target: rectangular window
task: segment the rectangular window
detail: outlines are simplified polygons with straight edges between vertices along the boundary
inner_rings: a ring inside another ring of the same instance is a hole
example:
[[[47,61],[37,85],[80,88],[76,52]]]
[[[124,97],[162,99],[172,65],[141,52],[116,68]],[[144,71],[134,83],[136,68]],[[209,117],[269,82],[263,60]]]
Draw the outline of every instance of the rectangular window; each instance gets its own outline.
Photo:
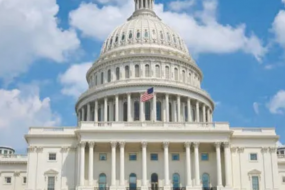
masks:
[[[26,177],[23,177],[23,184],[26,184]]]
[[[255,153],[251,153],[250,156],[250,160],[255,161],[257,161],[257,154]]]
[[[180,155],[175,153],[176,154],[172,154],[172,160],[175,161],[179,161],[180,159]]]
[[[100,153],[99,156],[99,160],[102,161],[106,161],[107,159],[107,154],[105,153]]]
[[[157,161],[158,159],[158,154],[154,153],[150,154],[150,156],[152,161]]]
[[[136,161],[137,159],[137,155],[134,153],[130,153],[129,156],[129,160],[132,161]]]
[[[282,177],[282,182],[285,183],[285,176]]]
[[[5,183],[7,184],[11,184],[12,182],[12,178],[10,177],[5,177]]]
[[[47,187],[48,185],[47,190],[55,190],[55,177],[53,177],[49,176],[48,178],[48,182]]]
[[[55,161],[56,159],[56,153],[49,153],[49,160],[51,161]]]
[[[209,160],[209,156],[208,153],[202,153],[201,156],[201,160],[204,161],[208,161]]]
[[[284,151],[279,152],[283,155],[284,155]]]
[[[260,190],[259,187],[259,178],[256,176],[252,176],[252,190]]]

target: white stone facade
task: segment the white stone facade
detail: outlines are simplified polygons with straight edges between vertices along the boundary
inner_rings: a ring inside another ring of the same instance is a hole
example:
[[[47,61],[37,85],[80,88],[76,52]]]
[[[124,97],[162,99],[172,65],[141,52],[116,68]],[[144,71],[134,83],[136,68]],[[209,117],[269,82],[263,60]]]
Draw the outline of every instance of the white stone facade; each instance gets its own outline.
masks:
[[[15,155],[0,155],[0,190],[103,190],[107,189],[114,190],[149,190],[181,190],[285,190],[285,162],[284,157],[277,153],[276,143],[279,138],[276,134],[274,128],[232,128],[227,122],[213,122],[214,103],[209,94],[200,87],[203,77],[202,72],[188,53],[188,49],[179,35],[162,22],[153,11],[153,0],[135,0],[135,11],[128,21],[114,30],[103,45],[100,56],[88,71],[86,77],[89,87],[79,98],[75,107],[78,120],[78,127],[49,128],[31,127],[25,138],[28,144],[28,153],[27,157]],[[153,98],[145,103],[140,100],[141,96],[150,87],[154,88]],[[4,183],[6,178],[11,176],[11,183]],[[20,182],[25,177],[27,184]]]

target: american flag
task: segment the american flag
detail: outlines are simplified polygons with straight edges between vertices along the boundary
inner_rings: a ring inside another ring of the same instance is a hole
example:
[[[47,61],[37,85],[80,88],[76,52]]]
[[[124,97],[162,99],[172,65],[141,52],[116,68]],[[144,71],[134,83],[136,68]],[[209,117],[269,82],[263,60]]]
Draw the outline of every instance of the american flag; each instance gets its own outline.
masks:
[[[153,94],[154,90],[153,88],[154,87],[150,88],[141,96],[141,101],[144,102],[149,100],[153,98]]]

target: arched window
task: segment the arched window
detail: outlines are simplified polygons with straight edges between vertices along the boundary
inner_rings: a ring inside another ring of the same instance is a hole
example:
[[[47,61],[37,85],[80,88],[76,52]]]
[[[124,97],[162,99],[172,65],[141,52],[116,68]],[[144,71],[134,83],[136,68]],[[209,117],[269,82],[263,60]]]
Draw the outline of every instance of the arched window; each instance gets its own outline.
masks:
[[[111,82],[111,70],[109,68],[108,73],[108,82]]]
[[[158,190],[158,175],[155,173],[154,172],[151,176],[151,190]]]
[[[101,72],[101,84],[105,83],[104,82],[104,74],[105,73]]]
[[[134,104],[134,120],[137,121],[140,119],[140,105],[139,101],[135,101]]]
[[[125,33],[123,32],[121,40],[124,41],[125,39]]]
[[[184,118],[185,123],[187,120],[189,123],[188,118],[188,110],[186,105],[184,108],[185,112],[184,110],[184,116],[185,120]]]
[[[118,41],[118,34],[115,39],[115,43],[119,42]]]
[[[140,74],[139,69],[139,65],[135,65],[135,77],[139,77]]]
[[[147,65],[145,65],[145,77],[150,77],[150,67],[147,63]]]
[[[128,109],[127,102],[124,102],[123,107],[123,121],[127,121],[128,117],[127,119],[128,115]]]
[[[192,121],[196,121],[196,111],[193,107],[192,110]]]
[[[132,38],[133,35],[131,29],[129,32],[129,39],[133,39]]]
[[[172,105],[169,101],[169,122],[172,122]]]
[[[168,33],[167,32],[168,41],[171,42],[170,34]]]
[[[129,190],[136,190],[137,186],[137,178],[136,174],[132,173],[131,173],[129,177]]]
[[[176,45],[176,38],[174,34],[173,36],[173,40]]]
[[[147,38],[148,36],[148,31],[146,29],[145,32],[144,37]]]
[[[95,72],[95,85],[97,85],[97,76]]]
[[[164,32],[160,31],[160,38],[163,39],[164,37],[163,38],[163,33]]]
[[[140,32],[141,31],[137,30],[137,38],[140,38]]]
[[[110,112],[110,107],[111,106],[107,105],[107,121],[110,121],[110,115],[109,110]]]
[[[180,177],[178,173],[174,173],[172,177],[173,185],[173,190],[180,190]]]
[[[150,113],[151,115],[150,106],[150,102],[148,101],[146,102],[145,103],[145,119],[146,121],[150,121],[151,120],[150,115],[151,117]]]
[[[116,69],[116,80],[119,80],[120,78],[120,68],[118,66]]]
[[[182,80],[184,84],[185,82],[185,70],[183,70],[182,73]]]
[[[170,78],[169,67],[170,66],[166,66],[165,69],[165,75],[166,79],[169,79]]]
[[[189,73],[188,82],[190,85],[191,81],[191,76],[192,76],[190,71]]]
[[[160,101],[157,101],[156,105],[156,109],[157,119],[156,117],[157,121],[162,121],[162,117],[161,114],[162,116],[161,108],[162,106],[160,105],[162,105]]]
[[[207,190],[208,190],[210,182],[210,179],[209,174],[205,173],[202,175],[202,180],[203,188]]]
[[[111,37],[110,44],[110,48],[112,45],[113,39]]]
[[[129,78],[130,76],[129,66],[125,66],[125,78]]]
[[[176,67],[174,71],[175,76],[175,80],[178,81],[178,69]]]
[[[156,77],[159,78],[160,78],[160,66],[158,65],[156,65],[155,68]]]
[[[99,182],[98,180],[99,184],[99,190],[106,190],[106,185],[107,181],[106,176],[104,173],[101,173],[99,176]]]

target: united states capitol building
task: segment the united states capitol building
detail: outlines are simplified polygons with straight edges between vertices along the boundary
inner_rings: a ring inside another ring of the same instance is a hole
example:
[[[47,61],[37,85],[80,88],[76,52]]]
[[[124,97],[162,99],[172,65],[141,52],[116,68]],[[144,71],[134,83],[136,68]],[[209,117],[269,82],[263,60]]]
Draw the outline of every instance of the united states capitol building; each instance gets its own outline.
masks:
[[[127,21],[112,32],[103,44],[100,56],[88,71],[86,76],[89,87],[79,98],[75,107],[79,124],[75,127],[31,127],[25,136],[28,148],[27,156],[16,155],[12,147],[0,147],[0,190],[285,190],[285,148],[277,148],[276,143],[280,137],[276,135],[274,128],[231,128],[228,122],[213,122],[213,114],[215,105],[209,94],[201,88],[203,74],[189,53],[184,41],[176,32],[162,22],[153,10],[153,0],[135,0],[134,12]],[[149,88],[153,88],[152,98],[146,102],[140,100]]]

